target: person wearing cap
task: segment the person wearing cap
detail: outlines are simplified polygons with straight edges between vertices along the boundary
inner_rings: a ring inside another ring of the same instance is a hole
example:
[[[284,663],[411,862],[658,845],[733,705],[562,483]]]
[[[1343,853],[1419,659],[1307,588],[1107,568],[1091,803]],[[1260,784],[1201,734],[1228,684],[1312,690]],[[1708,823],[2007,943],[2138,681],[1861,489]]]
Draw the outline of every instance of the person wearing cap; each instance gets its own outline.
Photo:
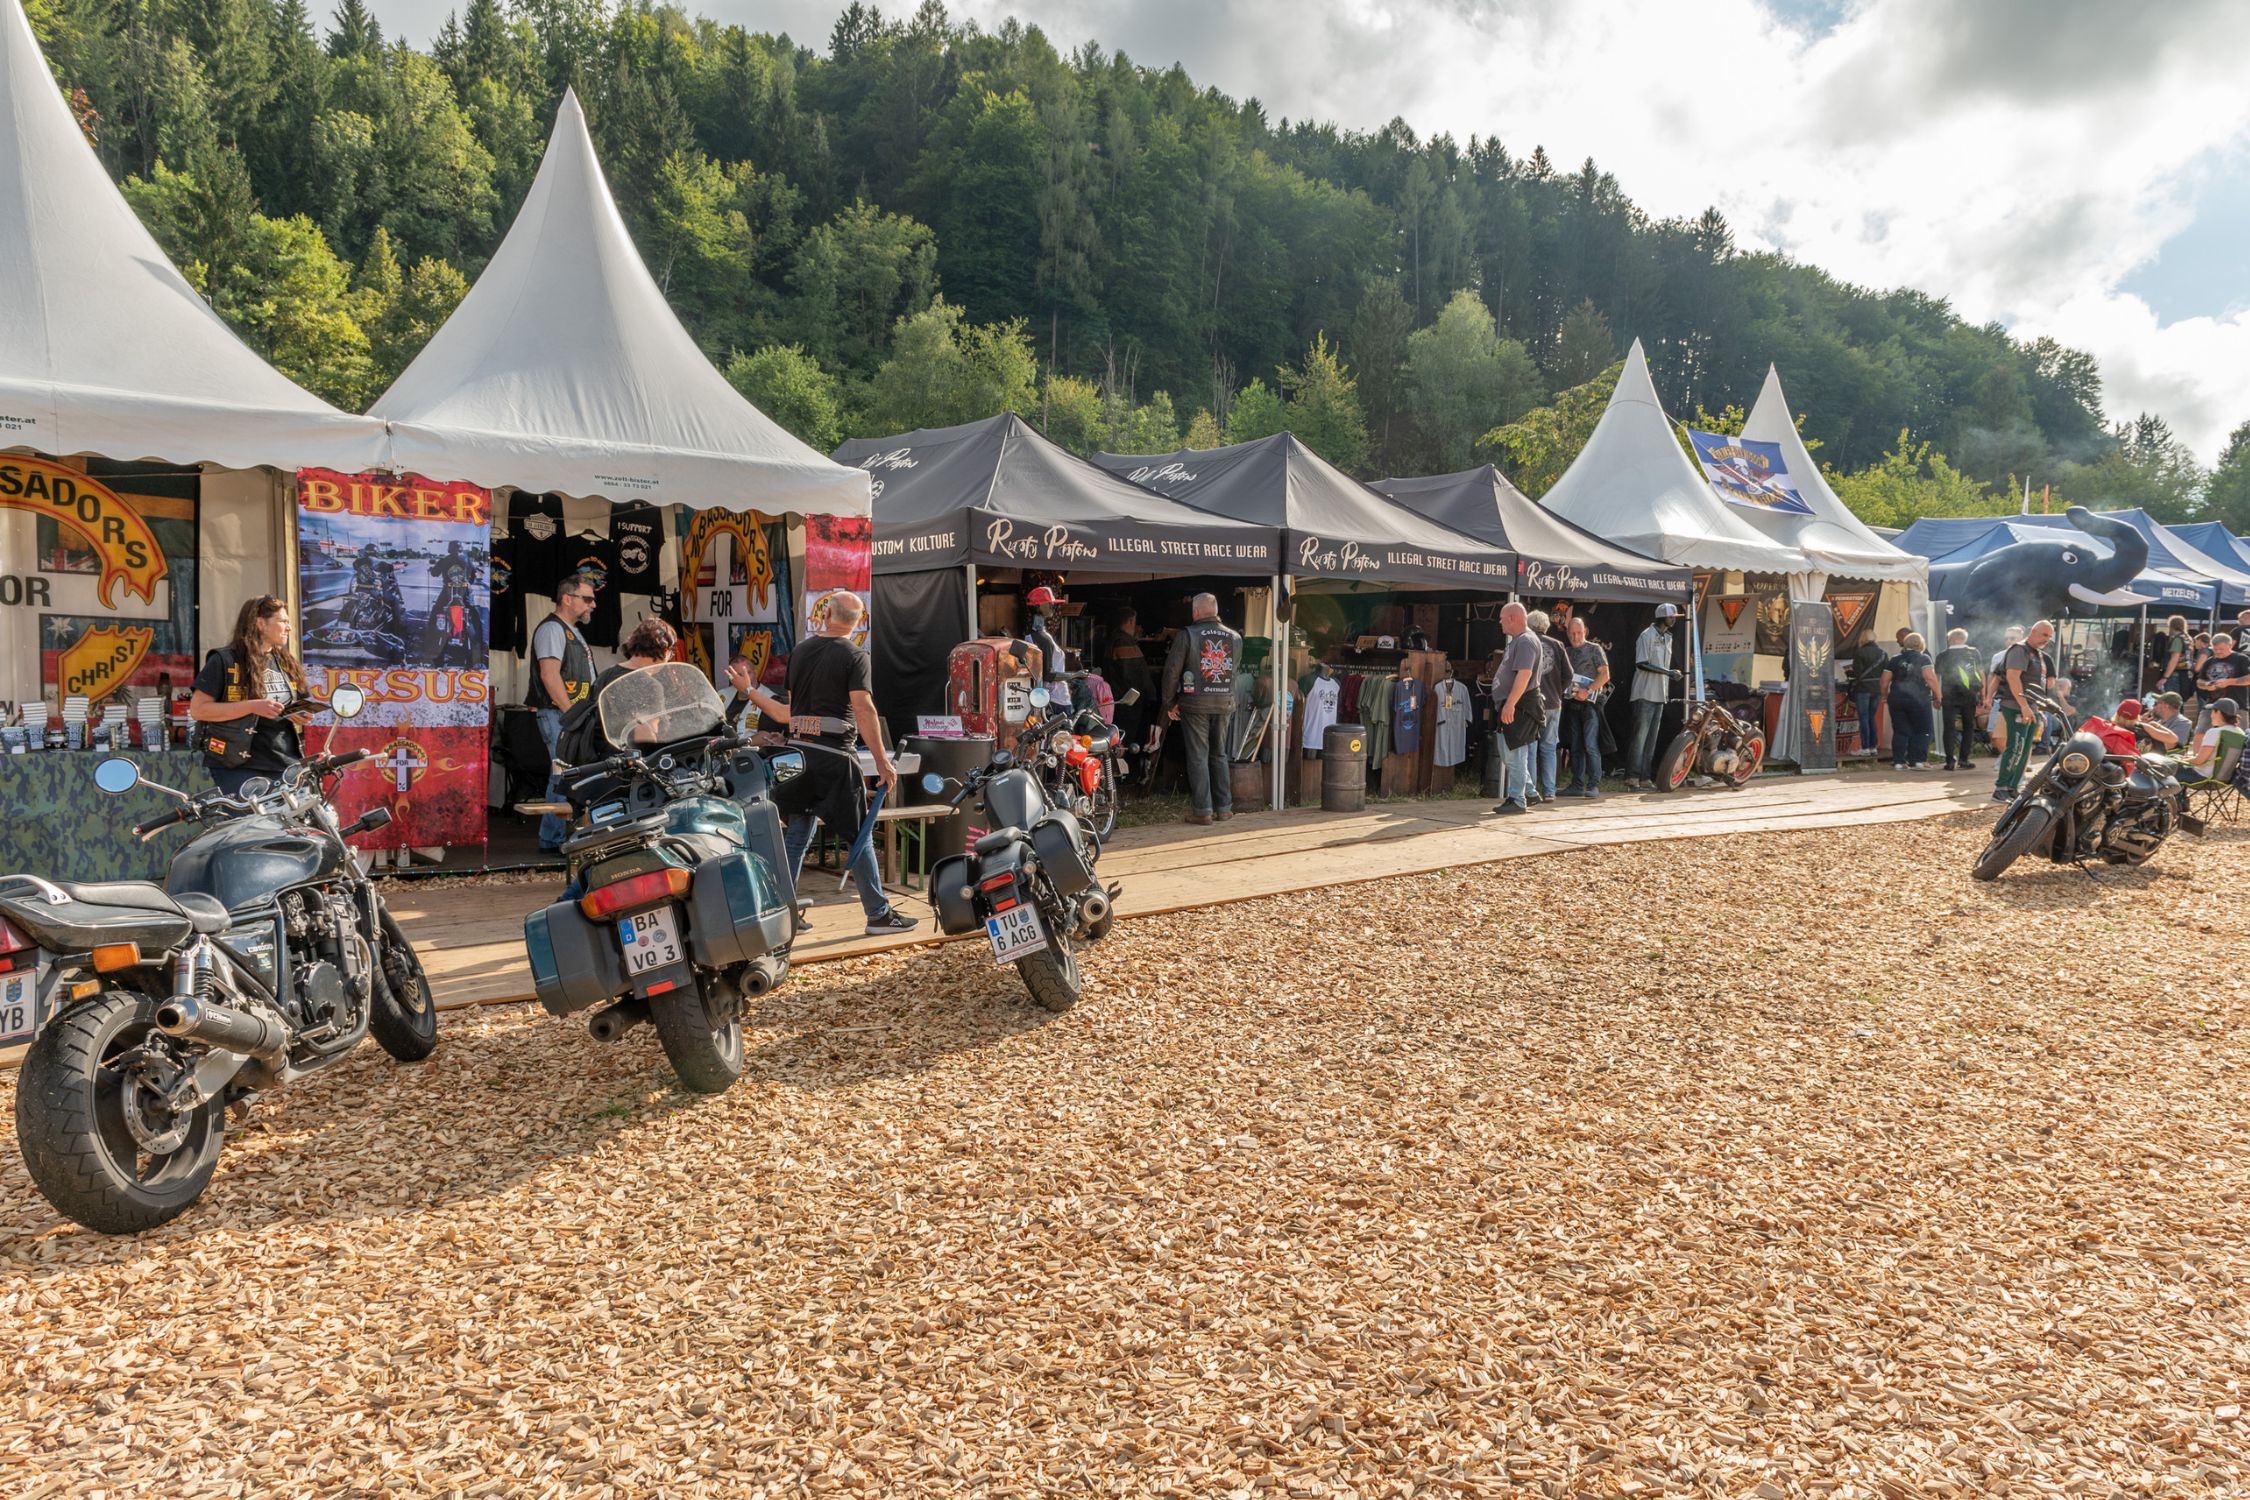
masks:
[[[1040,652],[1044,680],[1053,706],[1059,709],[1067,709],[1071,703],[1065,654],[1048,626],[1046,612],[1063,602],[1053,589],[1039,585],[1030,590],[1023,601],[1030,612],[1030,622],[1024,637]]]
[[[2166,752],[2180,750],[2189,744],[2193,735],[2193,722],[2184,714],[2182,694],[2168,690],[2157,695],[2154,701],[2155,713],[2144,716],[2140,726],[2141,732],[2155,748]]]
[[[2120,702],[2110,718],[2105,719],[2098,715],[2088,717],[2080,727],[2082,731],[2094,733],[2111,753],[2124,756],[2137,755],[2139,748],[2136,732],[2143,712],[2140,700],[2128,698]]]
[[[1630,690],[1631,726],[1627,757],[1628,788],[1653,791],[1653,767],[1664,709],[1672,684],[1683,680],[1684,672],[1673,667],[1673,629],[1680,612],[1673,603],[1657,605],[1653,622],[1640,634],[1635,648],[1633,681]]]
[[[2207,706],[2212,723],[2201,734],[2186,764],[2195,768],[2211,767],[2214,772],[2230,751],[2240,751],[2244,746],[2247,736],[2241,726],[2241,713],[2239,703],[2233,698],[2219,698]]]

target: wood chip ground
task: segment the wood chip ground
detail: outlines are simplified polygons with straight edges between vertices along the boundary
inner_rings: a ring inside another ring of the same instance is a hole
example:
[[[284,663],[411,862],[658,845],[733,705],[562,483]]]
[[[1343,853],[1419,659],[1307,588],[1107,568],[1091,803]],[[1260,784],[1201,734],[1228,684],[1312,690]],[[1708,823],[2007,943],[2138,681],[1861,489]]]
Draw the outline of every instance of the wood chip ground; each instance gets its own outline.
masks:
[[[2149,1496],[2250,1494],[2250,837],[2180,839],[2136,873],[2025,866],[1994,887],[1965,878],[1990,815],[1937,822],[1599,849],[1130,922],[1087,962],[1088,1000],[1049,1017],[966,945],[821,966],[758,1005],[749,1075],[718,1100],[678,1092],[647,1029],[610,1048],[528,1007],[448,1015],[435,1058],[404,1070],[368,1048],[337,1072],[262,1104],[196,1211],[141,1240],[108,1240],[59,1223],[0,1145],[0,1496],[621,1496]]]

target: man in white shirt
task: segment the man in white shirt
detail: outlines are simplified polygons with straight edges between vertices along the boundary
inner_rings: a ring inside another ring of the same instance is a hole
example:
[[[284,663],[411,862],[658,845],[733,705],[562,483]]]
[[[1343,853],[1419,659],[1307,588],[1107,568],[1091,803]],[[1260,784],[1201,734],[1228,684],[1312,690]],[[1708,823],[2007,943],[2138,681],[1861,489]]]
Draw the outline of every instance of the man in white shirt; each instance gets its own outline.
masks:
[[[1672,666],[1674,624],[1680,613],[1675,605],[1667,603],[1657,606],[1654,622],[1641,633],[1636,645],[1630,699],[1632,719],[1627,755],[1628,789],[1654,790],[1653,767],[1663,710],[1673,683],[1683,680],[1684,674]]]

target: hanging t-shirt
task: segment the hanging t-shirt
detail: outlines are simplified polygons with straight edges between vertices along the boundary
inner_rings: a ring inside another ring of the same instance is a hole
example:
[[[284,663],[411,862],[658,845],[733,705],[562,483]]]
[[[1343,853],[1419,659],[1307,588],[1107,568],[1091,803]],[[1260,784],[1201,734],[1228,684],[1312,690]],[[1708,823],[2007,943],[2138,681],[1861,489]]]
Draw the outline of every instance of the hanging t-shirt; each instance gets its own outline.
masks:
[[[1314,674],[1302,689],[1304,706],[1303,725],[1300,743],[1303,750],[1319,750],[1323,748],[1325,731],[1336,723],[1341,685],[1332,677]]]
[[[529,494],[518,491],[509,500],[509,535],[514,586],[522,593],[554,597],[564,570],[562,553],[566,537],[561,496],[549,494]]]
[[[1418,678],[1402,677],[1396,681],[1392,699],[1393,748],[1397,754],[1418,755],[1421,747],[1422,716],[1425,688]]]
[[[1447,678],[1436,685],[1431,713],[1435,738],[1433,760],[1434,765],[1447,767],[1459,765],[1466,760],[1472,708],[1470,687],[1458,680]]]
[[[616,544],[610,539],[584,534],[568,539],[562,553],[565,574],[584,573],[595,582],[595,604],[592,612],[581,628],[590,644],[611,649],[618,647],[621,616],[621,592],[617,585]]]
[[[616,558],[615,579],[620,594],[653,595],[661,590],[660,567],[662,540],[663,511],[642,501],[616,507],[612,514],[610,530]]]
[[[515,580],[518,547],[522,539],[511,534],[492,540],[489,574],[488,625],[491,649],[508,654],[520,654],[526,642],[524,593]]]
[[[1359,702],[1366,680],[1365,674],[1349,673],[1344,677],[1338,703],[1339,722],[1354,723],[1359,722]]]

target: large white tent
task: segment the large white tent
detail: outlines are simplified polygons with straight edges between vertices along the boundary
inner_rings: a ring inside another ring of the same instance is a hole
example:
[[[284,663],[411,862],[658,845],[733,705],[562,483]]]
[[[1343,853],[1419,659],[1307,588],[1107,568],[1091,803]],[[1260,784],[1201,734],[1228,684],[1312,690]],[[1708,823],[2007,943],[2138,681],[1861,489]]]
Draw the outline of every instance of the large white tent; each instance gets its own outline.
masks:
[[[858,516],[869,515],[870,477],[819,454],[762,414],[728,384],[682,327],[638,255],[607,186],[575,92],[565,93],[538,176],[505,239],[465,300],[370,412],[390,424],[389,463],[438,477],[588,498]]]
[[[1606,410],[1578,458],[1541,500],[1542,505],[1594,535],[1640,553],[1690,568],[1788,575],[1813,569],[1802,552],[1765,536],[1719,497],[1682,447],[1657,397],[1641,342],[1634,341]]]
[[[1872,532],[1844,505],[1815,464],[1795,425],[1776,370],[1770,365],[1763,388],[1742,430],[1742,437],[1779,444],[1792,483],[1813,512],[1812,516],[1781,511],[1754,511],[1738,508],[1742,517],[1770,538],[1800,552],[1830,576],[1851,579],[1901,582],[1927,588],[1928,560],[1905,552]]]
[[[215,464],[228,468],[372,465],[382,452],[381,424],[337,410],[291,382],[243,343],[178,272],[107,176],[47,68],[19,0],[0,0],[0,446],[30,448],[50,455]]]

